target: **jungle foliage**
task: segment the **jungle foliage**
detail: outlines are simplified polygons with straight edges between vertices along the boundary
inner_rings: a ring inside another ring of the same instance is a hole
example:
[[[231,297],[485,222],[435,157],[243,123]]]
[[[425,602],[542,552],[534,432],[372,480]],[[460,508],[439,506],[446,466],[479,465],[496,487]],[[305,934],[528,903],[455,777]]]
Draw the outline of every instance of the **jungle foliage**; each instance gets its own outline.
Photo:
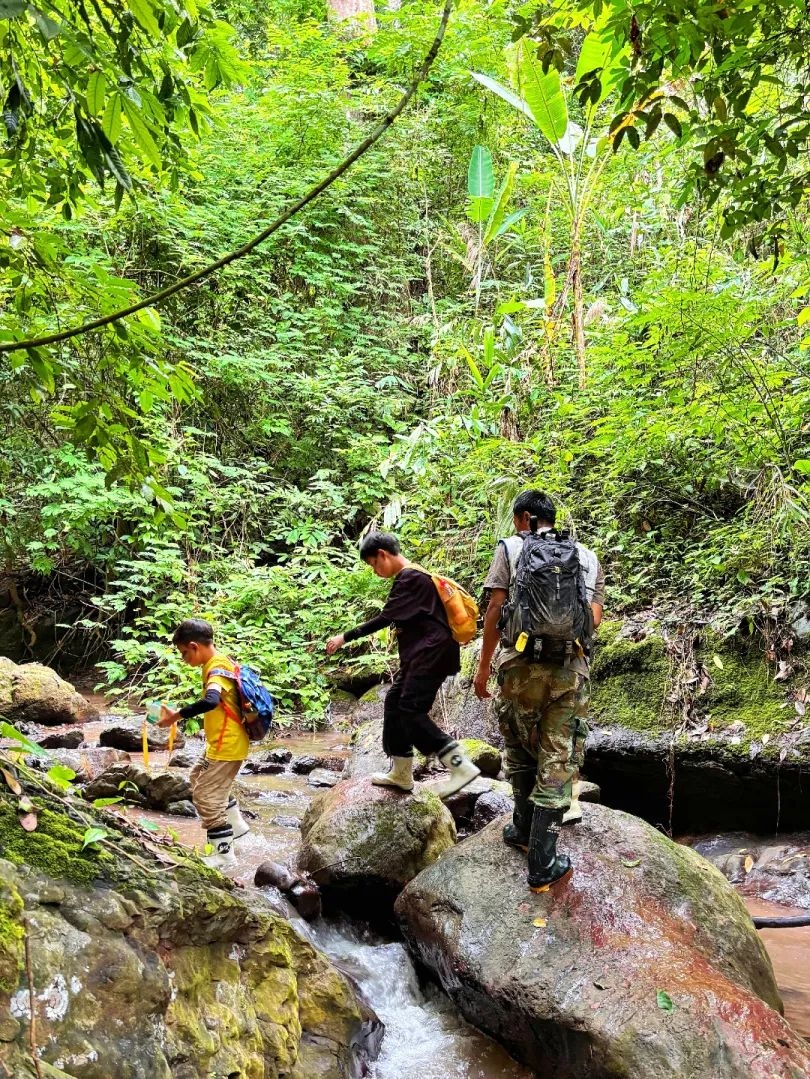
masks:
[[[794,184],[802,169],[803,136],[773,82],[799,94],[803,60],[789,50],[776,64],[751,23],[746,66],[739,18],[723,28],[749,99],[732,94],[714,9],[696,21],[704,41],[674,55],[669,2],[633,9],[645,36],[633,39],[623,5],[515,11],[500,1],[460,0],[428,86],[380,146],[254,255],[134,319],[55,348],[2,357],[0,551],[27,625],[45,608],[71,611],[62,639],[101,662],[107,683],[150,692],[189,690],[196,677],[168,653],[169,631],[191,612],[212,618],[226,647],[261,667],[288,715],[322,716],[330,687],[322,640],[371,612],[386,590],[356,559],[356,540],[370,524],[398,530],[409,553],[479,590],[495,540],[511,529],[509,502],[526,485],[545,486],[607,567],[611,611],[651,608],[755,632],[789,620],[808,589],[810,472],[806,212]],[[34,6],[0,6],[0,31],[16,42],[2,91],[32,65],[43,34],[62,59],[47,80],[21,76],[32,107],[20,108],[1,160],[13,183],[3,195],[0,294],[4,340],[75,323],[152,292],[242,243],[335,164],[397,97],[435,31],[437,9],[418,0],[380,15],[378,33],[363,42],[339,34],[308,0],[273,0],[262,16],[234,2],[227,12],[233,28],[206,10],[139,0],[106,35],[86,31],[108,8],[67,4],[58,36]],[[343,656],[343,679],[384,669],[391,660],[384,641]],[[728,167],[696,180],[694,148],[714,145],[721,124]],[[800,150],[753,154],[748,125]],[[707,111],[709,73],[726,104]],[[118,141],[103,119],[120,97]],[[100,127],[95,154],[77,119]],[[779,223],[778,260],[762,229]],[[102,134],[132,183],[115,175]],[[763,222],[751,208],[769,199]],[[71,65],[68,46],[86,52]]]

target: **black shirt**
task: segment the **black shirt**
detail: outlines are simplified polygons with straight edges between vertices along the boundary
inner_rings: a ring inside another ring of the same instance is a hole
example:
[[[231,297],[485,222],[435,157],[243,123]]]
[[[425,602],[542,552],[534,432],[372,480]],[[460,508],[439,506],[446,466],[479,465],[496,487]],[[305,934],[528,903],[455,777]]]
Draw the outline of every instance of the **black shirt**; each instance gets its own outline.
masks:
[[[376,632],[392,624],[396,625],[398,650],[402,667],[414,674],[431,674],[448,676],[460,670],[459,644],[452,637],[443,604],[431,577],[422,571],[406,567],[397,574],[387,601],[380,614],[344,634],[344,639],[347,643]]]

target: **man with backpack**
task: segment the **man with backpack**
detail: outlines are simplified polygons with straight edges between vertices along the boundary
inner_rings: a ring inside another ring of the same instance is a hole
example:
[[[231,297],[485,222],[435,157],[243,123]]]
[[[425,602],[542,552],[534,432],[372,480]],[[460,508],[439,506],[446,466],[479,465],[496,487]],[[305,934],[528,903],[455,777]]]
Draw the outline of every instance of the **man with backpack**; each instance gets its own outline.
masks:
[[[249,753],[250,740],[266,733],[269,728],[273,705],[270,695],[247,667],[241,669],[227,656],[217,651],[213,641],[213,628],[206,620],[192,618],[182,622],[173,635],[173,642],[185,662],[194,667],[202,667],[204,695],[201,699],[176,711],[166,709],[158,725],[166,727],[181,720],[204,715],[205,755],[191,770],[190,777],[193,803],[207,832],[207,839],[214,852],[202,860],[209,866],[227,874],[236,870],[237,862],[233,847],[235,842],[250,830],[231,792],[235,779]],[[260,702],[247,713],[240,673],[251,678],[251,705]]]
[[[330,656],[346,644],[395,624],[400,666],[384,702],[383,749],[392,760],[389,772],[372,774],[373,785],[392,787],[408,792],[414,790],[413,767],[414,746],[426,756],[435,754],[450,773],[447,779],[431,789],[443,799],[459,790],[480,774],[478,769],[463,753],[457,744],[430,719],[429,714],[443,680],[460,670],[459,645],[453,634],[439,587],[454,583],[442,578],[437,578],[410,563],[401,553],[397,536],[382,532],[372,532],[364,538],[360,547],[360,556],[379,577],[394,580],[386,605],[379,614],[355,628],[328,639],[326,650]]]
[[[499,542],[484,585],[489,597],[474,690],[480,699],[488,698],[489,669],[501,638],[496,662],[499,688],[495,708],[506,749],[506,765],[515,801],[512,823],[504,828],[504,842],[528,851],[528,883],[531,890],[540,890],[569,874],[571,860],[555,851],[559,829],[571,801],[573,779],[584,742],[588,697],[589,659],[593,631],[601,619],[605,592],[604,575],[595,553],[554,528],[557,510],[547,493],[528,489],[519,495],[512,508],[516,534]]]

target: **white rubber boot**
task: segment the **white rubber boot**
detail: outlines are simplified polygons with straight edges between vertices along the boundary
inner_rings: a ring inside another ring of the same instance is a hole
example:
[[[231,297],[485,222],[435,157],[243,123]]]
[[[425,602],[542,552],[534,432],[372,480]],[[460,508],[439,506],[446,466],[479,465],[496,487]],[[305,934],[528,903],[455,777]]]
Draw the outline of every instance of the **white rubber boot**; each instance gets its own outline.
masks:
[[[227,812],[227,821],[233,831],[234,840],[238,840],[247,834],[250,830],[250,826],[242,815],[236,800],[232,798],[229,802]]]
[[[371,777],[372,785],[396,788],[409,793],[414,789],[413,770],[413,757],[392,757],[390,770],[386,773],[374,773]]]
[[[210,868],[215,869],[227,876],[232,876],[238,866],[237,860],[233,850],[234,840],[234,834],[229,824],[225,826],[209,830],[207,834],[208,843],[213,847],[213,853],[202,858],[203,863]]]
[[[463,753],[457,743],[453,743],[444,753],[439,756],[439,761],[449,772],[448,778],[436,784],[430,784],[430,790],[441,798],[446,798],[460,790],[481,774],[479,770]]]

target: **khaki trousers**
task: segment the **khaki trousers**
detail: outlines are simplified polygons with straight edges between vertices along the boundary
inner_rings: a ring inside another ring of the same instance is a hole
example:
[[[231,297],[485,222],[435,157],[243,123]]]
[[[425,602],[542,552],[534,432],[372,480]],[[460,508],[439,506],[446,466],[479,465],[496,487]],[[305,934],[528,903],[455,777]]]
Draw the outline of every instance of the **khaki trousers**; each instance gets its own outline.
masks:
[[[192,790],[192,800],[204,826],[208,831],[226,826],[228,804],[231,788],[236,777],[244,761],[221,761],[204,758],[193,767],[189,777]]]

